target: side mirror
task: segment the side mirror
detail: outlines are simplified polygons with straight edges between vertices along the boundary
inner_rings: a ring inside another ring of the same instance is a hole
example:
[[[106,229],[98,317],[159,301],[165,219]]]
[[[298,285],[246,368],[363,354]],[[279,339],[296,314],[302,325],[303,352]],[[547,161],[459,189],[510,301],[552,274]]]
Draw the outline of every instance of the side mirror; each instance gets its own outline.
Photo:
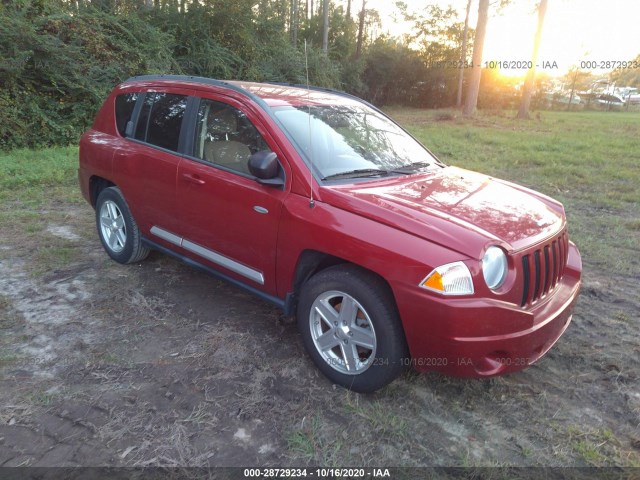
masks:
[[[261,184],[275,186],[279,187],[284,185],[284,181],[280,173],[280,167],[277,156],[273,151],[260,151],[253,154],[250,158],[248,164],[249,172],[256,177],[256,181]]]

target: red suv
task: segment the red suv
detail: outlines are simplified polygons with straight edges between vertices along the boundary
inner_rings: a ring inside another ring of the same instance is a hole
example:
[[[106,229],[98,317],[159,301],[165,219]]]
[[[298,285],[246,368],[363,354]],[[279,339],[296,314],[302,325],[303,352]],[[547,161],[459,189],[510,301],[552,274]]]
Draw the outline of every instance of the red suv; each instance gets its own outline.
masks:
[[[79,177],[83,195],[95,209],[98,234],[107,253],[119,263],[140,262],[152,249],[167,253],[278,305],[288,315],[295,314],[305,347],[318,368],[332,381],[361,393],[385,386],[407,367],[473,377],[491,376],[523,369],[545,354],[568,327],[580,287],[581,255],[569,239],[563,206],[555,200],[522,187],[459,168],[447,166],[378,109],[350,95],[320,88],[217,80],[180,76],[144,76],[131,78],[114,89],[81,141]]]

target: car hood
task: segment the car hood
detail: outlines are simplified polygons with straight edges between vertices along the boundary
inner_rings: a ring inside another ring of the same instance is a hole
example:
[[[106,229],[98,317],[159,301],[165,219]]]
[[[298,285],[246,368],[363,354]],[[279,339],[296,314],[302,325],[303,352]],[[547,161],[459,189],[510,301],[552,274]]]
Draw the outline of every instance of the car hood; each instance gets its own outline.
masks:
[[[500,244],[509,251],[520,250],[555,234],[563,228],[565,220],[563,207],[559,202],[531,190],[481,174],[454,167],[445,167],[423,174],[404,176],[378,181],[355,184],[331,186],[323,189],[322,200],[339,208],[345,209],[395,227],[456,250],[471,257],[480,258],[487,243]]]

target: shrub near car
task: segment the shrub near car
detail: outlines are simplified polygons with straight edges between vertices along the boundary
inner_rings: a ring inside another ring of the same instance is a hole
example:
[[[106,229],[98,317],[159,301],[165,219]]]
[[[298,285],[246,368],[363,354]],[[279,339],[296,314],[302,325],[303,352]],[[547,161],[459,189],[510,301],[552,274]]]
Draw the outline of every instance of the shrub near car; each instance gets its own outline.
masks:
[[[98,234],[107,254],[122,264],[143,261],[151,248],[169,254],[245,289],[282,308],[287,315],[296,315],[301,337],[312,360],[331,381],[362,393],[380,389],[408,367],[470,377],[492,376],[523,369],[544,355],[568,327],[580,287],[581,261],[577,247],[569,240],[563,207],[557,201],[523,187],[444,164],[379,110],[350,95],[321,89],[176,76],[133,77],[114,89],[80,143],[79,179],[83,195],[95,209]]]

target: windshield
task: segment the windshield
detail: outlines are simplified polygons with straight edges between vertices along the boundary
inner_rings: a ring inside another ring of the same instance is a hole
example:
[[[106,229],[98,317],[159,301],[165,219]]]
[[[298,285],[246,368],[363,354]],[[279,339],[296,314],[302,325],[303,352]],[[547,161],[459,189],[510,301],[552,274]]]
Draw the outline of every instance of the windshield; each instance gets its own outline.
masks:
[[[290,106],[274,108],[274,112],[296,144],[301,154],[311,161],[322,179],[336,178],[342,175],[353,177],[382,175],[392,173],[411,173],[411,167],[420,168],[437,163],[436,159],[421,145],[399,127],[383,115],[368,107],[367,106]],[[410,169],[405,171],[397,171],[400,169]]]

